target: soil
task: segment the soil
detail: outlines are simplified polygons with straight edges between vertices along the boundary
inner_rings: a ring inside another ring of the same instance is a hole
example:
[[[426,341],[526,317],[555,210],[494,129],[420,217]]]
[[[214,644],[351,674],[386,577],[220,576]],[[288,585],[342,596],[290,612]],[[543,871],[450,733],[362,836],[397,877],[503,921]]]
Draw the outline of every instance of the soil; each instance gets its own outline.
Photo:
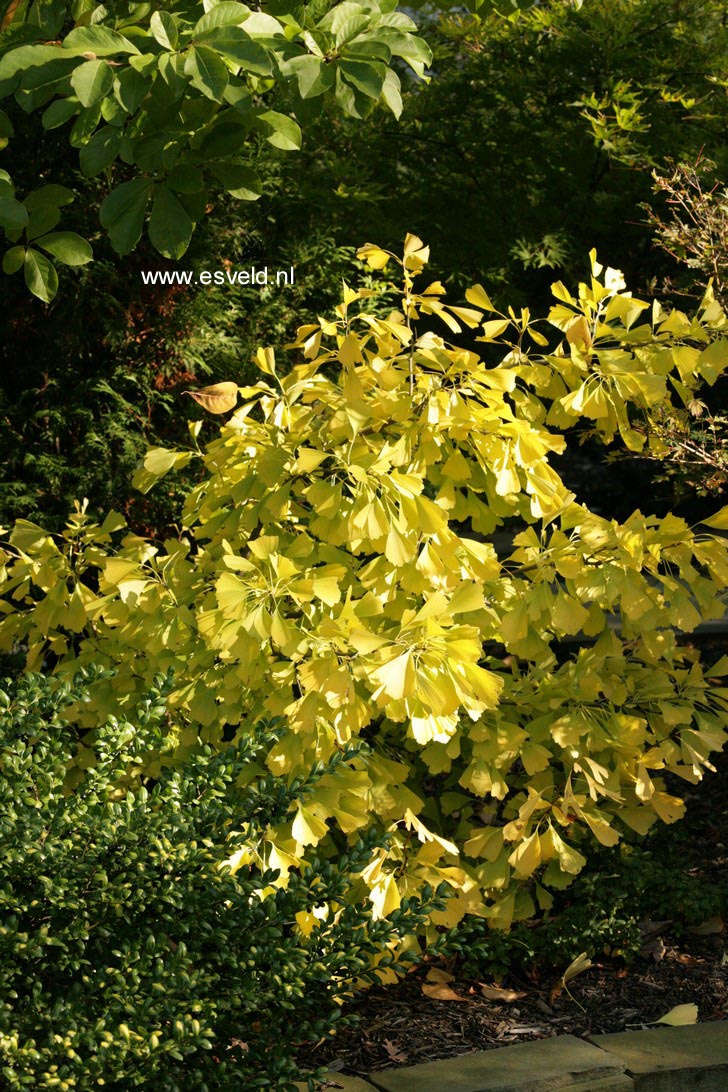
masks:
[[[358,1024],[341,1030],[334,1039],[304,1048],[299,1059],[306,1068],[321,1066],[359,1076],[379,1069],[425,1062],[566,1033],[581,1036],[649,1027],[677,1005],[695,1003],[700,1022],[728,1018],[728,936],[720,917],[686,932],[669,921],[642,921],[643,951],[632,963],[594,956],[593,965],[562,986],[563,969],[510,972],[502,981],[462,979],[455,964],[418,966],[396,985],[370,989],[346,1006],[346,1012],[357,1015]],[[728,753],[716,759],[717,772],[695,787],[680,783],[680,793],[688,804],[686,818],[680,823],[686,870],[699,883],[724,878],[728,843]],[[453,977],[444,984],[458,999],[438,1000],[423,992],[423,986],[432,987],[433,970]],[[511,1000],[498,1000],[483,995],[483,987],[506,989]]]
[[[542,977],[537,983],[512,973],[499,985],[521,995],[512,1002],[499,1002],[483,998],[480,983],[455,979],[448,985],[462,1000],[437,1001],[423,994],[427,970],[421,967],[397,985],[372,990],[350,1007],[359,1016],[359,1025],[340,1031],[335,1039],[306,1050],[301,1060],[308,1066],[326,1065],[331,1070],[362,1076],[369,1072],[398,1065],[410,1065],[567,1033],[579,1036],[649,1027],[677,1005],[696,1003],[700,1022],[728,1017],[728,987],[724,963],[725,941],[721,935],[687,936],[675,943],[666,931],[656,938],[659,963],[649,955],[628,967],[616,962],[596,960],[594,966],[561,988],[558,973]]]

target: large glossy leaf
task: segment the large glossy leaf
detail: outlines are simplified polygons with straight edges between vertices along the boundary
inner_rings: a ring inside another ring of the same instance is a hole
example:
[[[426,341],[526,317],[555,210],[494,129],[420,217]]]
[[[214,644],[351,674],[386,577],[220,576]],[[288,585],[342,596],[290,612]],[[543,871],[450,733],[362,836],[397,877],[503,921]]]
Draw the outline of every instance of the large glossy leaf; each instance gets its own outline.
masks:
[[[227,60],[255,74],[262,75],[270,75],[272,70],[270,57],[266,49],[258,42],[252,40],[242,28],[235,26],[219,26],[199,37],[196,42],[210,48]]]
[[[156,190],[152,207],[149,226],[149,238],[156,249],[166,257],[179,259],[186,251],[194,229],[194,224],[177,197],[169,187],[163,185]]]
[[[31,293],[48,304],[55,297],[58,287],[58,275],[52,262],[37,250],[28,247],[25,254],[24,264],[25,282]]]
[[[228,69],[220,56],[211,49],[203,46],[199,46],[191,49],[185,62],[185,72],[191,79],[193,86],[209,98],[218,102],[222,101],[229,77]]]
[[[76,233],[68,231],[64,231],[46,235],[36,240],[36,244],[61,263],[73,267],[82,266],[93,260],[93,252],[91,246],[86,240]]]
[[[179,24],[177,19],[172,13],[165,11],[156,11],[151,15],[150,28],[154,38],[165,50],[174,51],[177,47],[179,39]]]
[[[221,163],[212,165],[212,171],[230,195],[241,200],[256,200],[262,195],[262,185],[259,177],[251,168],[242,164]]]
[[[74,69],[71,78],[71,84],[80,102],[86,107],[91,106],[102,99],[111,91],[113,84],[113,75],[112,70],[106,61],[98,59],[88,61]]]
[[[15,231],[22,230],[29,223],[29,217],[28,212],[25,206],[14,198],[10,197],[0,199],[0,227],[10,231]]]
[[[83,27],[77,27],[68,34],[63,42],[63,49],[72,51],[78,55],[93,53],[97,57],[110,56],[116,54],[136,54],[140,52],[134,43],[117,32],[106,27],[97,24]]]
[[[112,246],[121,256],[129,253],[136,245],[141,235],[149,196],[150,183],[145,179],[135,179],[114,188],[101,205],[100,214],[101,223],[108,231]]]
[[[261,112],[257,116],[257,122],[266,134],[266,139],[270,144],[283,150],[298,150],[301,146],[302,136],[300,127],[296,121],[286,115],[270,110]]]

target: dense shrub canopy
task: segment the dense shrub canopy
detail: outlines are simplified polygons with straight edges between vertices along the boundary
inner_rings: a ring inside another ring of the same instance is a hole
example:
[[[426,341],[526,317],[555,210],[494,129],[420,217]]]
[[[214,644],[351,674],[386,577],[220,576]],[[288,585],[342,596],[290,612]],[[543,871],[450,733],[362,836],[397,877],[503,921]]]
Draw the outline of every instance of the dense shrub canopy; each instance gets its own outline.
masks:
[[[260,859],[294,864],[316,844],[326,853],[369,826],[392,826],[395,840],[366,874],[376,915],[384,915],[421,884],[447,881],[458,894],[433,921],[450,922],[469,909],[502,927],[549,904],[548,887],[567,885],[583,865],[593,838],[608,846],[627,832],[678,819],[683,806],[661,781],[666,769],[693,782],[725,740],[726,693],[717,681],[726,662],[703,669],[695,651],[676,647],[675,632],[722,614],[728,550],[720,531],[728,525],[726,509],[701,528],[636,512],[623,524],[595,516],[566,489],[549,461],[578,423],[636,450],[650,440],[649,414],[674,392],[685,400],[699,381],[713,382],[726,366],[725,315],[709,294],[694,317],[631,297],[618,270],[603,270],[593,254],[591,276],[574,294],[557,282],[547,323],[526,311],[498,314],[481,285],[467,291],[468,307],[446,304],[440,283],[416,284],[429,258],[421,239],[408,235],[402,260],[370,244],[359,253],[375,269],[401,262],[402,285],[385,285],[385,300],[346,285],[336,314],[300,328],[295,348],[304,358],[284,375],[271,348],[258,351],[259,383],[243,387],[233,380],[196,395],[214,413],[234,412],[205,450],[150,450],[136,482],[144,490],[173,468],[204,463],[204,475],[186,498],[179,537],[162,544],[123,533],[122,521],[112,513],[100,527],[80,510],[58,539],[26,521],[17,524],[5,552],[3,647],[26,646],[31,668],[50,656],[62,674],[93,660],[115,666],[114,684],[91,687],[91,701],[77,712],[79,727],[89,729],[137,696],[155,672],[175,669],[168,734],[182,760],[200,744],[244,734],[252,718],[281,716],[286,730],[266,755],[270,771],[294,779],[362,736],[372,750],[324,776],[293,818],[272,827]],[[570,656],[555,656],[554,643],[579,634],[586,645]],[[489,535],[510,526],[516,536],[499,559]],[[467,336],[467,348],[417,326],[442,320],[450,338]],[[76,778],[93,759],[93,736],[78,749]],[[151,755],[144,768],[155,777],[160,759]],[[481,341],[489,365],[471,346]]]
[[[123,793],[118,782],[153,750],[165,750],[165,699],[170,680],[158,679],[128,720],[111,718],[94,733],[96,764],[87,771],[82,789],[69,794],[65,774],[76,747],[67,719],[68,706],[86,699],[85,684],[108,685],[108,676],[93,670],[63,685],[30,675],[0,691],[0,908],[0,1071],[5,1089],[128,1089],[147,1086],[167,1092],[294,1087],[296,1043],[329,1035],[339,1024],[341,1003],[354,986],[391,971],[403,958],[391,949],[423,919],[423,909],[413,903],[388,921],[370,922],[359,873],[372,863],[375,841],[361,841],[334,863],[315,862],[281,882],[278,872],[249,863],[267,828],[307,799],[318,778],[349,759],[345,752],[290,785],[273,776],[252,778],[259,759],[275,739],[275,728],[260,726],[214,755],[208,747],[178,771],[167,768],[150,792]]]

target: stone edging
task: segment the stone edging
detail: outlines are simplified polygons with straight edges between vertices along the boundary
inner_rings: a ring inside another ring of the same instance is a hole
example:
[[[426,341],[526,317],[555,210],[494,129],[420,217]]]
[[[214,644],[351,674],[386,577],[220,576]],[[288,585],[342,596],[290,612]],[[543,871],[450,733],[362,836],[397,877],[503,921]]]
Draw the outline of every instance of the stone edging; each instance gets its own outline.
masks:
[[[715,1092],[728,1088],[728,1022],[720,1021],[689,1026],[591,1036],[585,1041],[569,1034],[407,1067],[401,1067],[371,1073],[366,1080],[333,1072],[327,1078],[326,1092],[516,1092],[555,1092],[562,1089],[579,1092],[681,1092],[688,1089]]]

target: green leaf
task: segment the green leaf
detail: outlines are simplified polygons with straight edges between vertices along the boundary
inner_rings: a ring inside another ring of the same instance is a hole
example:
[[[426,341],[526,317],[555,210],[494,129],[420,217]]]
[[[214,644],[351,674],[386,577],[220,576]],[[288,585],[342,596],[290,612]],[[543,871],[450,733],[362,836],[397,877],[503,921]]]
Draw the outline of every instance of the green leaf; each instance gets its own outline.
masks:
[[[101,116],[108,124],[118,129],[123,128],[127,121],[127,113],[117,100],[113,95],[109,95],[101,101]]]
[[[165,49],[169,51],[176,51],[179,39],[179,26],[177,18],[171,13],[166,11],[157,11],[152,14],[150,21],[150,29],[155,40]]]
[[[16,246],[9,249],[3,256],[2,267],[4,273],[9,275],[15,273],[23,266],[25,257],[25,247],[21,246]]]
[[[385,102],[396,119],[400,118],[403,107],[401,92],[401,83],[399,78],[393,70],[388,69],[382,89],[382,96]]]
[[[338,50],[370,26],[369,16],[360,8],[348,14],[341,11],[346,5],[340,4],[334,9],[335,17],[331,22],[331,29],[335,35],[335,43]]]
[[[223,186],[232,197],[242,200],[256,200],[262,195],[262,186],[259,178],[251,168],[241,164],[220,163],[211,165],[212,173],[219,179]]]
[[[312,98],[321,95],[332,87],[334,82],[334,66],[326,64],[315,56],[308,55],[294,58],[286,63],[284,71],[297,79],[299,93],[302,99]]]
[[[268,110],[257,114],[257,121],[262,129],[267,133],[266,139],[270,144],[283,150],[298,150],[301,146],[302,136],[300,127],[293,119],[279,112]]]
[[[252,96],[250,92],[247,88],[237,84],[229,83],[226,89],[224,97],[227,102],[240,114],[244,117],[250,115],[252,108]]]
[[[69,137],[69,142],[72,147],[81,148],[88,140],[96,129],[101,118],[101,104],[97,103],[92,106],[87,108],[81,107],[79,102],[80,111],[77,118],[71,130]]]
[[[29,222],[26,228],[26,236],[28,240],[32,240],[50,231],[57,225],[61,217],[59,207],[51,204],[44,204],[32,210],[29,217]]]
[[[344,113],[358,119],[364,119],[373,107],[375,100],[369,96],[364,95],[356,88],[345,80],[341,71],[337,69],[335,95],[336,101]]]
[[[24,72],[31,68],[55,61],[63,56],[60,47],[45,45],[24,45],[11,49],[0,58],[0,82],[9,79],[20,73]]]
[[[190,194],[200,192],[204,186],[204,179],[200,168],[187,164],[179,164],[170,171],[166,179],[166,183],[174,192]]]
[[[24,203],[27,209],[31,212],[46,206],[58,208],[70,204],[74,201],[74,193],[66,187],[55,184],[47,184],[31,192],[25,199]]]
[[[192,33],[195,40],[210,31],[221,26],[243,24],[250,16],[250,9],[244,5],[233,0],[222,0],[224,1],[215,5],[201,17],[194,27]]]
[[[195,150],[195,155],[199,157],[196,162],[205,163],[211,160],[224,160],[229,161],[236,158],[241,154],[246,143],[247,133],[249,126],[236,120],[229,124],[219,124],[210,130],[199,148]]]
[[[135,114],[151,86],[149,78],[132,68],[128,68],[119,73],[114,82],[114,92],[118,102],[130,114]]]
[[[92,136],[88,143],[81,148],[79,158],[82,172],[88,177],[92,177],[98,174],[115,160],[119,151],[122,135],[117,128],[107,125]]]
[[[191,79],[192,84],[206,96],[211,99],[218,102],[222,101],[229,77],[228,70],[223,60],[214,52],[210,49],[200,46],[191,49],[186,59],[184,71]]]
[[[29,216],[25,205],[13,198],[0,199],[0,227],[10,231],[19,231],[26,227],[29,221]]]
[[[49,303],[55,297],[58,287],[58,276],[54,265],[43,255],[35,250],[28,248],[25,254],[24,265],[25,282],[31,293],[44,302]]]
[[[61,80],[65,80],[77,67],[77,59],[72,56],[66,56],[39,66],[31,68],[23,73],[20,85],[21,89],[30,91],[56,83]]]
[[[145,214],[149,196],[150,183],[145,179],[134,179],[115,188],[104,200],[100,209],[101,225],[108,229],[110,240],[117,253],[123,256],[133,250],[140,238],[143,228]]]
[[[166,257],[179,259],[187,250],[195,225],[176,196],[168,187],[163,185],[158,188],[155,194],[149,225],[149,238],[156,249]]]
[[[46,235],[36,240],[36,244],[63,264],[74,267],[85,265],[93,259],[92,249],[89,243],[79,235],[73,232],[58,232]]]
[[[132,486],[143,493],[148,492],[160,478],[174,468],[181,468],[188,464],[193,456],[193,452],[179,452],[163,448],[150,448],[145,455],[143,465],[136,470],[132,478]]]
[[[111,91],[113,84],[113,71],[105,60],[90,60],[75,68],[71,76],[71,84],[82,106],[89,107],[100,101]]]
[[[338,64],[339,71],[351,85],[362,93],[375,100],[379,98],[382,92],[387,71],[386,66],[380,62],[369,62],[347,59],[341,59]]]
[[[98,57],[108,56],[119,53],[139,54],[139,49],[129,40],[117,32],[98,25],[74,28],[63,41],[63,50],[71,50],[76,54],[93,53]]]
[[[225,26],[216,28],[199,38],[200,42],[225,58],[249,71],[259,75],[270,75],[272,70],[271,61],[267,50],[259,43],[250,39],[243,29],[235,26]]]
[[[71,99],[55,99],[47,108],[44,112],[41,119],[42,127],[47,130],[52,130],[64,124],[77,114],[79,109],[78,103]]]

